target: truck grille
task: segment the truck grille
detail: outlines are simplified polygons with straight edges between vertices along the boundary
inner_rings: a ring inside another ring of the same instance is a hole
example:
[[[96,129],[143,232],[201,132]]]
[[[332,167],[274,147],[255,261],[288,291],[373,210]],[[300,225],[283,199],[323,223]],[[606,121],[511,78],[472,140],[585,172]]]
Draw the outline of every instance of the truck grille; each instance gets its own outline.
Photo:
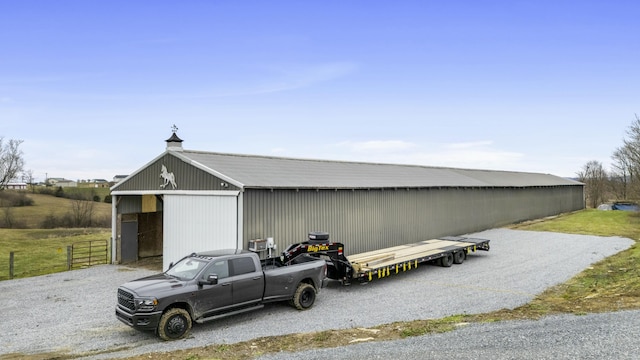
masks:
[[[118,304],[123,307],[133,312],[135,311],[134,296],[130,293],[122,289],[118,289]]]

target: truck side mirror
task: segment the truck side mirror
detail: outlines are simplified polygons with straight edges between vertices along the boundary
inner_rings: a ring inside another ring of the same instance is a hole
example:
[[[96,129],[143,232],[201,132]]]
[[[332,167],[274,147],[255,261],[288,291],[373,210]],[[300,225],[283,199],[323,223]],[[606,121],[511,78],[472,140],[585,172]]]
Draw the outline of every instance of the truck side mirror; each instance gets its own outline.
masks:
[[[201,280],[199,281],[199,285],[214,285],[218,284],[218,275],[216,274],[209,274],[205,280]]]

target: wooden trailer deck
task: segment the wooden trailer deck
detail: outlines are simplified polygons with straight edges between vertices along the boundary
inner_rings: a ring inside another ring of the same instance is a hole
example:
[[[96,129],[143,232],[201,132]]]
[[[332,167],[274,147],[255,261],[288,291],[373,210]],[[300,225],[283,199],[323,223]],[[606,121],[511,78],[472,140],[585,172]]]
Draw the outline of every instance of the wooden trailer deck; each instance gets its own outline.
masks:
[[[343,243],[328,241],[328,233],[310,233],[310,241],[291,245],[284,251],[279,259],[281,263],[288,264],[293,262],[302,255],[322,258],[328,263],[328,278],[342,281],[343,284],[348,285],[354,280],[362,282],[370,281],[375,277],[380,278],[417,268],[420,263],[437,261],[442,267],[449,267],[453,264],[461,264],[466,258],[468,253],[478,250],[488,251],[490,240],[484,239],[449,236],[436,239],[426,240],[415,243],[397,246],[356,254],[345,256]]]
[[[479,246],[483,250],[488,250],[488,240],[457,237],[445,237],[447,238],[426,240],[420,242],[381,249],[347,256],[347,258],[354,270],[356,276],[361,276],[365,275],[371,279],[372,275],[376,275],[379,277],[389,276],[391,272],[397,273],[415,268],[421,263],[438,259],[450,254],[461,252],[465,254],[464,257],[469,252],[474,252]]]

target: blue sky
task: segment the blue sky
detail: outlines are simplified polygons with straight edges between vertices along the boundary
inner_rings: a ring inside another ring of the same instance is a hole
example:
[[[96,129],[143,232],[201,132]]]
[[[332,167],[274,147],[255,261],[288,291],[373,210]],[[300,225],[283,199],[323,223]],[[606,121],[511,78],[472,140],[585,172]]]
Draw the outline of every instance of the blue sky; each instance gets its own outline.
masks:
[[[130,174],[163,152],[174,123],[186,149],[232,153],[549,173],[561,176],[574,176],[588,160],[599,160],[608,168],[611,156],[640,110],[640,5],[639,1],[164,1],[0,1],[0,137],[21,140],[26,164],[40,181],[46,176],[71,179],[110,178],[117,174]]]

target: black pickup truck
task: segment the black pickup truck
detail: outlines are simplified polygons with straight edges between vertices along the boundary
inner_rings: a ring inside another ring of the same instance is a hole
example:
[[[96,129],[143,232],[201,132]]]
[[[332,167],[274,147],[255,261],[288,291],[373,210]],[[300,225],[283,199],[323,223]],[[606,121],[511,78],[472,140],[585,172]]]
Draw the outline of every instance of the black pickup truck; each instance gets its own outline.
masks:
[[[228,316],[262,308],[266,302],[289,301],[291,305],[300,310],[308,309],[313,305],[318,291],[325,286],[327,267],[325,261],[309,256],[301,257],[294,262],[284,263],[277,258],[273,258],[261,261],[256,253],[239,250],[225,250],[191,254],[170,267],[166,272],[125,283],[118,288],[117,297],[116,315],[119,320],[138,330],[153,330],[163,340],[173,340],[183,338],[188,334],[193,322],[200,323]]]

